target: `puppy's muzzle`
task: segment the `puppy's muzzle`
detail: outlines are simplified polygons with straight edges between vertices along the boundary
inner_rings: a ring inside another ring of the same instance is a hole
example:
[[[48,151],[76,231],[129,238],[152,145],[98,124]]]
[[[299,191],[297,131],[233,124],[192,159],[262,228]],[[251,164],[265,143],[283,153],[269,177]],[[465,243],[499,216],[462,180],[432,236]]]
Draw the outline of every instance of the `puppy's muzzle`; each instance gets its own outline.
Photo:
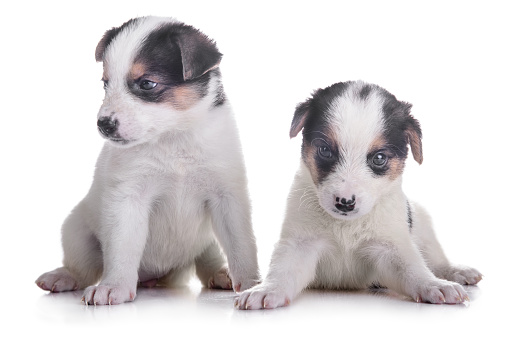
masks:
[[[97,121],[97,125],[99,130],[102,135],[108,138],[112,137],[117,131],[118,127],[118,123],[116,119],[114,120],[108,117],[102,117]]]
[[[353,211],[355,209],[356,199],[354,194],[349,200],[343,197],[344,198],[336,197],[335,200],[335,206],[339,211],[344,212],[344,213]]]

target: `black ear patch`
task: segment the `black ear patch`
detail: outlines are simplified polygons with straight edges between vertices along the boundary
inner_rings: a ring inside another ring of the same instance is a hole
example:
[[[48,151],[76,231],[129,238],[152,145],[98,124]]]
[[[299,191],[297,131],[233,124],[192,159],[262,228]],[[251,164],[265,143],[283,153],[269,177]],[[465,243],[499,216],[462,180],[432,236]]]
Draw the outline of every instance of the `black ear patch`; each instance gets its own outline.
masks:
[[[394,95],[381,88],[379,89],[385,100],[383,107],[386,128],[385,132],[385,136],[389,144],[394,145],[396,150],[402,153],[398,155],[402,157],[407,157],[407,145],[410,145],[413,157],[417,163],[422,164],[423,160],[422,141],[421,143],[422,134],[419,122],[410,114],[411,107],[413,106],[409,103],[397,100]]]
[[[152,31],[144,40],[135,62],[140,62],[147,66],[147,72],[157,74],[162,77],[169,83],[179,83],[196,79],[218,67],[223,55],[218,51],[214,42],[198,30],[191,26],[186,25],[182,23],[168,23]]]
[[[127,27],[133,24],[139,20],[139,18],[135,18],[126,22],[119,27],[115,27],[105,32],[102,38],[99,42],[96,48],[95,53],[95,58],[97,62],[102,62],[104,57],[105,50],[116,36],[123,30]]]
[[[198,30],[191,26],[185,25],[181,25],[177,30],[176,41],[180,48],[182,61],[182,72],[184,81],[191,80],[199,77],[211,70],[217,68],[222,58],[222,54],[218,50],[215,43],[205,35]]]

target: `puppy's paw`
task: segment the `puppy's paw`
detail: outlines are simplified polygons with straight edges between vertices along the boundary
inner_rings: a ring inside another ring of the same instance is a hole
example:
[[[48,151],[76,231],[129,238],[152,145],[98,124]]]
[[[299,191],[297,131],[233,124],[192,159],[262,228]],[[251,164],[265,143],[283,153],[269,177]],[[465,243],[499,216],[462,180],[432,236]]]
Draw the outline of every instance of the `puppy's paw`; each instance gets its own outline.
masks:
[[[248,277],[242,277],[238,278],[232,277],[232,282],[234,291],[236,292],[240,292],[248,289],[260,283],[261,279],[258,275],[254,275],[256,276]]]
[[[474,268],[471,268],[467,266],[459,265],[452,265],[439,271],[439,276],[444,279],[456,282],[462,285],[474,285],[478,283],[482,279],[482,275],[479,271]]]
[[[36,281],[36,283],[41,289],[52,292],[58,292],[73,291],[79,289],[79,284],[66,268],[62,267],[53,271],[42,274]]]
[[[238,296],[235,300],[235,307],[240,310],[273,309],[279,307],[288,306],[291,300],[286,293],[262,284],[245,291]]]
[[[232,288],[232,282],[230,278],[228,268],[224,267],[215,272],[213,276],[209,278],[208,283],[208,288],[213,289],[222,289],[231,290]]]
[[[125,286],[99,285],[97,286],[91,286],[85,289],[84,294],[82,300],[86,305],[115,305],[134,300],[136,296],[136,290]]]
[[[461,285],[457,284],[457,283],[439,279],[435,279],[416,287],[411,294],[412,298],[418,302],[425,302],[435,304],[458,304],[469,300],[468,295]]]

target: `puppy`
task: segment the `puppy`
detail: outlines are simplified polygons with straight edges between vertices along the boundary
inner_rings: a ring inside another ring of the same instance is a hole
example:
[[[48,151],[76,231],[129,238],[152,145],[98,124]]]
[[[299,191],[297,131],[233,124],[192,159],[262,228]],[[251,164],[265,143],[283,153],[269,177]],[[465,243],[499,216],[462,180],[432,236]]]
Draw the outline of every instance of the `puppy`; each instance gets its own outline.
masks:
[[[419,302],[457,304],[469,299],[461,284],[475,284],[481,280],[481,274],[475,269],[450,264],[434,234],[430,219],[422,207],[409,201],[401,190],[401,179],[409,144],[414,158],[420,164],[423,160],[420,125],[410,114],[411,105],[397,100],[392,94],[377,86],[358,81],[334,84],[328,88],[317,90],[312,97],[297,107],[291,126],[290,137],[294,137],[303,129],[302,156],[301,165],[295,177],[287,205],[286,215],[279,241],[274,251],[267,276],[263,283],[242,293],[235,301],[239,309],[273,308],[288,305],[303,288],[348,289],[362,289],[374,286],[383,286],[408,296]]]
[[[82,300],[87,304],[117,304],[134,300],[138,282],[145,286],[169,285],[183,282],[193,268],[203,284],[211,288],[245,290],[259,281],[256,247],[252,226],[244,163],[236,125],[222,86],[219,66],[222,56],[214,42],[195,28],[168,18],[140,17],[129,21],[106,32],[96,47],[95,57],[98,62],[103,62],[105,97],[98,114],[97,124],[100,134],[107,140],[98,159],[93,182],[89,193],[75,208],[63,224],[62,235],[64,255],[63,266],[40,276],[35,283],[41,288],[55,293],[86,288]],[[101,278],[99,286],[93,286]]]

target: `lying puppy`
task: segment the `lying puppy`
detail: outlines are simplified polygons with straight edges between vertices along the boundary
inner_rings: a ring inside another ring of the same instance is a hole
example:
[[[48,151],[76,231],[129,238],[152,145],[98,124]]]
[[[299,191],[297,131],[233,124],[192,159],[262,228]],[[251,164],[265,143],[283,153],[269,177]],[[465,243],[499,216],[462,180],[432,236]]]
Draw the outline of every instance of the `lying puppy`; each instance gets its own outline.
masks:
[[[59,292],[86,288],[83,299],[86,304],[116,304],[134,300],[138,281],[145,286],[177,283],[185,278],[194,267],[201,282],[211,288],[243,290],[253,286],[259,279],[255,241],[252,228],[245,170],[236,124],[224,93],[218,66],[222,57],[214,42],[196,29],[168,18],[144,17],[131,20],[106,32],[96,49],[96,61],[103,61],[105,98],[98,114],[98,130],[107,141],[98,159],[93,184],[88,194],[72,212],[63,225],[62,234],[64,254],[63,267],[42,275],[35,283],[44,290]],[[90,286],[100,280],[99,286]],[[228,260],[226,265],[223,252]]]
[[[423,161],[420,125],[410,114],[411,105],[397,100],[394,96],[378,86],[358,82],[336,83],[328,88],[317,90],[311,98],[297,107],[290,130],[290,137],[295,137],[303,128],[302,160],[290,194],[280,240],[275,248],[267,277],[262,284],[242,293],[235,301],[239,309],[273,308],[288,305],[295,296],[305,288],[348,289],[361,289],[373,286],[383,286],[409,296],[418,302],[455,304],[468,300],[467,293],[459,284],[475,284],[481,280],[481,274],[475,269],[450,264],[435,237],[429,217],[421,207],[408,201],[401,188],[402,174],[409,144],[414,158],[419,164]]]

